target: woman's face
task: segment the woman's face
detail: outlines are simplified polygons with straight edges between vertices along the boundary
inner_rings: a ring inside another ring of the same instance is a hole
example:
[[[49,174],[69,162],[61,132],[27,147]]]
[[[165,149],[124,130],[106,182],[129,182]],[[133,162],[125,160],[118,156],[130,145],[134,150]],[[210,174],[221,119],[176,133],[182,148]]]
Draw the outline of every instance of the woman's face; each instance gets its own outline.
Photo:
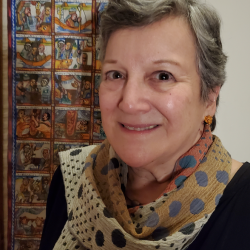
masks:
[[[200,97],[200,78],[197,70],[195,40],[186,22],[182,18],[175,17],[165,19],[151,25],[140,28],[132,28],[120,30],[113,33],[109,39],[102,71],[102,82],[100,86],[100,104],[102,115],[102,122],[107,138],[118,154],[127,164],[133,167],[140,167],[149,168],[155,166],[174,164],[179,157],[195,144],[200,137],[203,129],[203,120],[206,115],[213,115],[216,109],[215,98],[216,93],[209,94],[213,101],[203,102]]]

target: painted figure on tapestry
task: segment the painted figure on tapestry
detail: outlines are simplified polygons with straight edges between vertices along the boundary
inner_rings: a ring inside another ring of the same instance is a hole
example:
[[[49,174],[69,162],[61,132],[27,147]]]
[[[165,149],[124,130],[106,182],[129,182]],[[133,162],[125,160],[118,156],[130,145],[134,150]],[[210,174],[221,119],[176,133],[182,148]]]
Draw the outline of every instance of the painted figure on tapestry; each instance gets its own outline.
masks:
[[[26,98],[26,94],[25,96],[27,90],[24,87],[23,81],[18,81],[16,87],[16,97],[17,103],[25,103]]]
[[[18,115],[16,124],[16,133],[17,137],[25,137],[26,135],[29,131],[30,124],[29,126],[30,117],[25,114],[25,110],[23,109],[19,109],[17,112]]]
[[[17,176],[16,181],[16,203],[20,204],[29,203],[31,204],[36,203],[45,203],[47,199],[49,190],[49,180],[50,180],[48,176],[29,176],[25,177],[21,176]]]
[[[41,92],[39,90],[37,84],[38,86],[37,80],[38,82],[38,75],[32,74],[34,75],[30,75],[30,100],[31,104],[37,104],[41,103]]]
[[[20,55],[25,59],[30,60],[32,60],[32,44],[31,42],[27,40],[27,42],[25,42],[24,47],[22,50]]]
[[[82,120],[80,121],[78,121],[76,125],[76,131],[79,132],[87,132],[88,130],[88,121]]]
[[[73,2],[68,3],[66,2],[56,2],[56,7],[55,5],[56,11],[55,16],[56,32],[67,33],[90,33],[91,31],[92,25],[91,23],[92,17],[91,13],[92,3],[88,2],[83,3]]]
[[[69,38],[66,38],[65,41],[65,49],[62,54],[62,58],[60,59],[72,59],[73,55],[72,50],[74,42],[75,41]]]
[[[24,31],[30,31],[30,26],[33,25],[33,19],[31,15],[31,11],[30,4],[29,2],[22,1],[18,3],[17,10],[17,30]]]
[[[34,169],[36,168],[34,164],[32,162],[34,153],[33,155],[33,153],[35,149],[32,144],[24,144],[20,149],[20,164],[23,168],[27,170],[28,169]]]
[[[55,43],[55,54],[56,58],[55,67],[57,69],[91,69],[92,59],[92,44],[90,40],[86,39],[81,40],[77,39],[69,38],[56,38]]]
[[[59,69],[68,69],[71,67],[73,60],[73,53],[75,58],[76,57],[74,53],[76,51],[72,49],[75,42],[74,40],[69,38],[65,39],[59,38],[61,39],[56,39],[56,49],[55,53],[56,57],[56,63],[55,67]]]
[[[89,139],[89,124],[88,124],[90,120],[90,111],[86,109],[85,111],[81,108],[80,108],[76,110],[72,109],[60,109],[58,108],[55,113],[55,134],[56,138],[65,138],[72,139],[85,140]],[[81,120],[85,126],[84,126],[80,128],[84,128],[81,130],[77,130],[77,125],[78,125]]]
[[[47,76],[44,76],[41,81],[41,101],[43,104],[46,103],[48,104],[51,103],[51,88],[49,84],[50,80]]]
[[[16,25],[17,31],[23,32],[43,32],[47,33],[51,31],[52,30],[47,29],[43,29],[44,25],[44,24],[51,25],[51,2],[31,1],[17,1],[16,9],[17,15]]]
[[[78,65],[78,69],[85,69],[83,68],[87,65],[88,59],[88,54],[84,52],[81,52],[78,56],[77,61]]]
[[[51,66],[51,38],[47,37],[46,38],[30,37],[32,36],[26,37],[18,36],[16,39],[16,51],[17,49],[16,55],[17,59],[16,60],[16,64],[17,68],[24,68],[22,69],[29,68],[35,69],[50,68]]]
[[[63,59],[63,55],[65,50],[65,40],[64,38],[61,38],[57,39],[57,41],[55,51],[55,55],[56,59]]]
[[[86,74],[85,76],[79,75],[56,75],[55,80],[55,99],[56,103],[61,104],[69,104],[89,106],[90,105],[91,91],[91,74]]]
[[[44,148],[42,152],[43,159],[42,157],[38,168],[40,170],[49,171],[50,169],[50,150],[48,148]]]
[[[51,111],[50,111],[46,109],[41,109],[33,108],[35,109],[18,110],[19,117],[17,123],[16,133],[17,137],[22,138],[50,138],[51,128],[51,124],[50,119],[51,115]]]
[[[76,13],[76,8],[72,7],[74,8],[70,8],[69,13],[69,15],[65,18],[65,22],[67,26],[72,27],[79,27],[79,26],[81,23],[81,17],[78,17]]]
[[[51,125],[50,118],[50,113],[48,112],[44,112],[42,115],[40,112],[40,110],[35,110],[34,108],[31,118],[32,124],[30,128],[32,127],[33,129],[31,136],[37,138],[50,138]],[[39,112],[38,114],[37,116],[37,112]],[[41,119],[40,117],[41,116]]]
[[[80,96],[82,96],[84,100],[85,99],[89,99],[91,96],[91,82],[89,81],[84,81],[83,84],[83,86],[81,90],[80,91]]]
[[[40,2],[37,2],[36,8],[36,12],[37,16],[36,15],[38,27],[40,27],[42,23],[51,23],[51,3],[49,2],[45,2],[43,10],[41,12],[41,6]]]
[[[45,45],[41,43],[40,45],[39,43],[38,50],[37,61],[41,61],[45,59],[46,58],[45,49]]]
[[[42,119],[42,123],[46,124],[48,127],[51,127],[50,119],[50,115],[47,111],[45,114],[44,112]]]
[[[19,172],[28,171],[49,171],[50,169],[50,144],[47,142],[37,142],[33,141],[31,142],[19,141],[17,142],[17,146],[16,148],[17,152],[16,156],[17,164],[16,170]]]
[[[15,235],[20,237],[25,236],[30,236],[37,237],[41,236],[43,227],[44,224],[46,211],[45,208],[38,208],[40,207],[35,208],[31,208],[19,207],[21,208],[16,208],[15,231]]]
[[[32,105],[41,104],[50,104],[51,102],[51,78],[50,74],[25,74],[17,73],[16,76],[16,103],[19,104],[34,104]]]
[[[85,40],[80,40],[78,44],[78,52],[77,61],[78,65],[77,68],[82,70],[86,69],[86,66],[90,65],[90,61],[88,57],[91,56],[93,56],[88,52],[92,52],[92,40],[90,39],[83,39]]]

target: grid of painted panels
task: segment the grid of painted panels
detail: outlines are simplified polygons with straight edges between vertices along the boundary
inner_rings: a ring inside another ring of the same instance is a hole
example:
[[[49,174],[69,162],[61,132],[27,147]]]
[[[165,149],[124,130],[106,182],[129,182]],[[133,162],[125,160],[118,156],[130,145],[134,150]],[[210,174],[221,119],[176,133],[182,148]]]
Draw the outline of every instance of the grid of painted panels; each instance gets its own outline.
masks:
[[[13,69],[12,75],[13,135],[12,166],[12,215],[11,238],[11,249],[38,249],[44,223],[47,197],[52,176],[59,164],[58,152],[77,147],[81,147],[92,144],[98,144],[106,138],[103,130],[99,105],[99,92],[101,65],[99,58],[99,43],[98,34],[100,15],[107,5],[107,1],[97,0],[79,0],[65,1],[61,0],[43,1],[23,1],[17,0],[11,2]]]

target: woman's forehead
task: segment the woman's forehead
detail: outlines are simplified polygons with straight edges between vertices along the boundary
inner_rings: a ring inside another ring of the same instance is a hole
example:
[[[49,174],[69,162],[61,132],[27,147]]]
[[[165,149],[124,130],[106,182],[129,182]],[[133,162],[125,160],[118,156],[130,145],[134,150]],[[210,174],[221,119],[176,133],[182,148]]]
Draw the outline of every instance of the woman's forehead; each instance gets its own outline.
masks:
[[[170,17],[143,27],[121,29],[116,31],[111,35],[107,45],[106,53],[104,61],[104,64],[108,62],[119,60],[130,60],[132,64],[132,60],[140,61],[143,63],[151,61],[153,62],[166,61],[170,62],[176,65],[185,63],[188,61],[196,62],[196,48],[194,36],[188,24],[183,18],[177,17]]]

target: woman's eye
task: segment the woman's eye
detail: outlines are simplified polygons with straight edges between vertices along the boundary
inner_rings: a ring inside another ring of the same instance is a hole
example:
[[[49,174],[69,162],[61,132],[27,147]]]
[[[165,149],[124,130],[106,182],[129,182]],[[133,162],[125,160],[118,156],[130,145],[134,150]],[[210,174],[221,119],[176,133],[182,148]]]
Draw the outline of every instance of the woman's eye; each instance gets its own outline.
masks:
[[[116,71],[111,71],[106,74],[108,79],[123,79],[124,77],[120,72]]]
[[[172,74],[171,74],[167,72],[159,72],[156,74],[156,78],[159,80],[165,81],[173,79],[173,78]]]

